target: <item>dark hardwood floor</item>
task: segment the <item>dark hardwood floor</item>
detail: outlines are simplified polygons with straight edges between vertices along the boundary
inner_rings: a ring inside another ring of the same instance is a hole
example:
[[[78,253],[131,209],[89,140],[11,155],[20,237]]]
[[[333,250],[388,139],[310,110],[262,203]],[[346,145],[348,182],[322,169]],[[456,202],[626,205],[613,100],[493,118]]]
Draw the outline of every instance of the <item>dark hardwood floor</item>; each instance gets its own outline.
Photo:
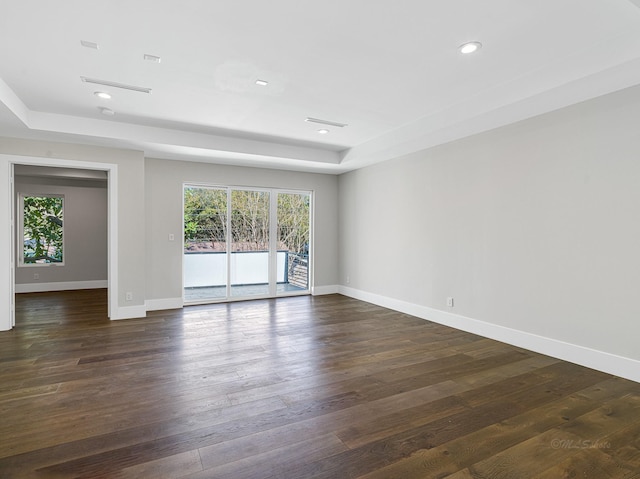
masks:
[[[309,478],[458,478],[640,478],[640,384],[628,381],[338,295],[221,304],[150,313],[146,319],[108,321],[105,290],[17,295],[17,328],[0,334],[0,477],[5,478]]]

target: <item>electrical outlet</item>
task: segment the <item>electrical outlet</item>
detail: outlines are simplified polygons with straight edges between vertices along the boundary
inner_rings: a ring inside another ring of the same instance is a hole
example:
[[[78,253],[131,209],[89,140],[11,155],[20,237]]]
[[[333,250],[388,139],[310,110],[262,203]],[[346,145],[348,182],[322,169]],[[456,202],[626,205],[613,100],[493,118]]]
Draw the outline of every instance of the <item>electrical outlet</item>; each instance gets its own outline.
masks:
[[[128,301],[132,301],[133,297],[132,292],[126,292],[125,296],[125,300]]]
[[[452,297],[447,297],[447,306],[449,307],[453,307],[454,305],[454,298]]]

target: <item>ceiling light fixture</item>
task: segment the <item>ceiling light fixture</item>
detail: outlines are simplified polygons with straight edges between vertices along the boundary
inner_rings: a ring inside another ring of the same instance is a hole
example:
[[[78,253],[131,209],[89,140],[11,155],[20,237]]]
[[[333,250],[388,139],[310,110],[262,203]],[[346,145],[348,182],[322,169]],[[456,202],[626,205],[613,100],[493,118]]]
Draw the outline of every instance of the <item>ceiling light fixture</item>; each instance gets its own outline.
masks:
[[[114,116],[115,114],[116,113],[112,110],[108,108],[103,107],[99,107],[100,112],[104,115],[109,116]]]
[[[320,129],[316,131],[319,132],[317,133],[324,135],[324,134],[328,134],[329,132],[329,130],[327,129]]]
[[[161,63],[161,57],[153,55],[148,54],[144,54],[143,57],[144,60],[153,62],[157,63]]]
[[[112,98],[110,94],[106,92],[99,91],[95,91],[97,92],[94,92],[94,95],[102,99],[103,99],[107,100]]]
[[[316,123],[331,126],[342,128],[348,126],[348,124],[341,123],[325,120],[315,118],[307,117],[304,121],[309,122]]]
[[[83,82],[101,85],[110,87],[123,89],[145,93],[149,94],[152,92],[152,88],[148,88],[130,85],[109,81],[90,78],[82,76],[80,78]]]
[[[81,40],[80,42],[83,47],[89,48],[97,50],[99,49],[99,45],[97,43],[84,40]]]
[[[255,82],[256,85],[262,86],[266,86],[268,85],[268,81],[263,80],[259,79],[258,78]]]
[[[468,42],[463,44],[458,48],[461,53],[464,54],[468,54],[473,53],[477,51],[481,48],[482,48],[482,44],[480,42],[474,41],[472,42]]]

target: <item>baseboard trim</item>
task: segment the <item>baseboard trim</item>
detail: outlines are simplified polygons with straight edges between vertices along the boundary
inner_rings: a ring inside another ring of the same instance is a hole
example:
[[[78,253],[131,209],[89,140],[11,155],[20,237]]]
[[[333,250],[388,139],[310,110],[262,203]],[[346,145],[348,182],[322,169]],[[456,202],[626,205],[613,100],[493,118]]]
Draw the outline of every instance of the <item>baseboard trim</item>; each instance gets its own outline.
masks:
[[[94,280],[90,281],[53,282],[47,283],[35,283],[15,284],[15,293],[21,293],[43,292],[56,291],[77,290],[86,289],[100,289],[108,287],[108,280]]]
[[[313,287],[312,291],[312,295],[315,296],[321,295],[336,294],[339,292],[339,286],[337,285],[329,285],[327,286],[319,286]]]
[[[138,318],[142,318],[146,317],[147,310],[145,305],[134,305],[136,306],[118,307],[116,311],[112,311],[110,318],[112,320],[121,320]]]
[[[538,335],[427,307],[340,285],[338,289],[340,294],[414,316],[509,344],[614,375],[640,383],[640,361],[633,359]]]
[[[168,298],[148,300],[146,302],[146,307],[147,311],[167,310],[172,309],[180,309],[184,307],[183,298]]]

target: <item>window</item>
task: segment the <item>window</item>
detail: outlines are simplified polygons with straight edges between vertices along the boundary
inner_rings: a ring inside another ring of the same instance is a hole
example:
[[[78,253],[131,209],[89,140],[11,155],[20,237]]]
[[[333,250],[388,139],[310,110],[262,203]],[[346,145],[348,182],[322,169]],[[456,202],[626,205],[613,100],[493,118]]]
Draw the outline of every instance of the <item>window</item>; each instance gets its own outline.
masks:
[[[64,197],[60,195],[42,195],[34,196],[20,195],[20,232],[22,240],[18,242],[20,250],[20,264],[23,266],[49,264],[63,264],[63,223]]]

